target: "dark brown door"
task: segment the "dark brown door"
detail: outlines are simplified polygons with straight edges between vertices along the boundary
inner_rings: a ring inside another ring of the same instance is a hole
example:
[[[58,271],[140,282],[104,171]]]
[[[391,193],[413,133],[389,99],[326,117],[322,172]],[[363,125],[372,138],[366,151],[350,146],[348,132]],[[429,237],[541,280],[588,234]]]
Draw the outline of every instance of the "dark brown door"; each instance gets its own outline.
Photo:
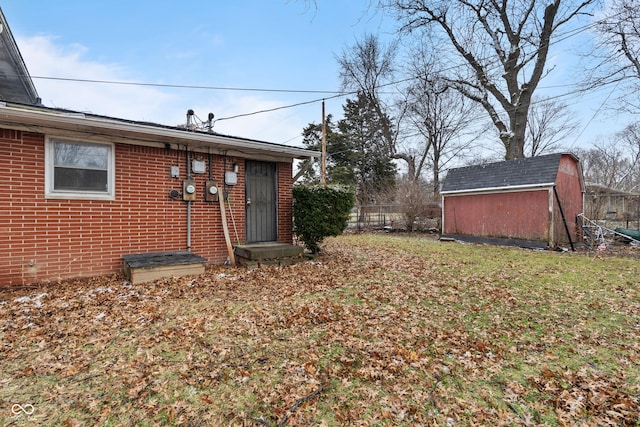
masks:
[[[245,171],[246,211],[246,239],[247,243],[251,243],[277,241],[277,187],[276,164],[270,162],[246,161]]]

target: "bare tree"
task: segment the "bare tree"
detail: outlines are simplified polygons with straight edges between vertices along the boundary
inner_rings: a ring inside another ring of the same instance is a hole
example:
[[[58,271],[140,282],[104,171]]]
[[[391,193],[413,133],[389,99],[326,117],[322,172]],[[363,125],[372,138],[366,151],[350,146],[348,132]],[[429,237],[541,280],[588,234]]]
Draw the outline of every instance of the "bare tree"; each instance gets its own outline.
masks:
[[[441,170],[446,164],[471,145],[474,139],[470,131],[472,125],[477,119],[475,104],[470,102],[458,92],[451,88],[447,81],[436,72],[438,59],[433,57],[434,52],[428,44],[421,44],[411,55],[411,72],[415,76],[408,90],[408,117],[412,127],[419,136],[420,142],[415,144],[416,154],[416,175],[420,177],[425,166],[431,166],[432,175],[433,195],[437,197],[439,191]]]
[[[596,184],[626,192],[637,192],[640,187],[640,124],[636,123],[629,126],[608,139],[597,142],[592,148],[579,153],[586,182]]]
[[[407,32],[421,30],[428,32],[431,37],[443,41],[443,51],[448,47],[454,62],[457,57],[458,63],[448,69],[449,80],[465,96],[481,105],[498,131],[505,150],[505,159],[524,157],[525,132],[532,97],[545,73],[545,67],[552,37],[559,29],[579,15],[596,0],[570,1],[553,0],[543,3],[538,0],[386,0],[386,6],[395,12],[403,30]]]
[[[577,131],[579,127],[577,122],[573,119],[573,114],[565,104],[552,100],[546,100],[538,102],[534,101],[531,105],[527,120],[527,130],[525,136],[525,154],[532,157],[552,152],[560,148],[563,140]]]
[[[621,178],[626,170],[626,162],[622,152],[613,144],[608,141],[601,141],[593,145],[591,149],[584,151],[579,151],[581,161],[586,182],[590,184],[597,184],[605,187],[618,189],[621,182]]]
[[[632,91],[625,91],[620,98],[621,103],[618,108],[630,110],[637,113],[640,107],[637,103],[637,92],[640,88],[640,0],[611,0],[606,3],[608,7],[603,12],[596,21],[596,27],[599,38],[594,50],[589,55],[592,63],[596,64],[587,76],[588,83],[587,87],[596,87],[615,82],[626,81],[631,82]]]
[[[625,178],[626,184],[625,190],[631,192],[640,193],[640,123],[636,122],[629,125],[627,127],[617,134],[620,139],[623,143],[628,156],[629,168],[627,175]]]
[[[395,199],[399,210],[402,215],[402,222],[401,226],[408,231],[414,231],[418,221],[423,220],[429,216],[429,209],[439,205],[439,200],[418,181],[411,181],[407,179],[399,179],[396,188]],[[439,221],[435,220],[434,225],[439,226]]]
[[[640,200],[638,196],[640,189],[640,123],[632,123],[623,130],[605,139],[598,141],[591,149],[578,151],[589,193],[586,196],[585,212],[591,219],[610,219],[627,220],[627,226],[631,220],[637,220],[640,227]]]
[[[401,126],[406,110],[403,106],[395,111],[395,115],[390,112],[397,106],[392,103],[386,103],[381,90],[392,82],[395,71],[394,66],[394,56],[397,50],[397,41],[386,46],[382,44],[377,36],[372,34],[367,34],[352,46],[343,50],[337,58],[340,69],[340,75],[342,82],[342,89],[356,91],[367,100],[378,118],[390,118],[386,120],[378,120],[381,126],[380,130],[385,144],[385,149],[389,157],[405,161],[407,165],[408,175],[411,180],[416,180],[416,161],[415,156],[398,148],[398,144]]]

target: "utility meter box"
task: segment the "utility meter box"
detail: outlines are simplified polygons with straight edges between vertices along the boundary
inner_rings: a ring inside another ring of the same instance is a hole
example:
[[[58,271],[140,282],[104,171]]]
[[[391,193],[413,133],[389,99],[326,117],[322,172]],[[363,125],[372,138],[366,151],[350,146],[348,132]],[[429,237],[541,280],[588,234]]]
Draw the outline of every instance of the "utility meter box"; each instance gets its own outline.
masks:
[[[206,164],[204,161],[196,159],[192,160],[192,172],[196,174],[204,174],[206,171]]]
[[[216,181],[206,181],[205,184],[205,201],[212,202],[216,202],[220,199],[218,199],[219,195],[219,190]]]
[[[196,181],[194,180],[184,180],[183,183],[183,200],[188,201],[195,201],[196,199]]]
[[[237,173],[232,171],[229,171],[225,172],[225,184],[231,186],[236,185],[237,183]]]

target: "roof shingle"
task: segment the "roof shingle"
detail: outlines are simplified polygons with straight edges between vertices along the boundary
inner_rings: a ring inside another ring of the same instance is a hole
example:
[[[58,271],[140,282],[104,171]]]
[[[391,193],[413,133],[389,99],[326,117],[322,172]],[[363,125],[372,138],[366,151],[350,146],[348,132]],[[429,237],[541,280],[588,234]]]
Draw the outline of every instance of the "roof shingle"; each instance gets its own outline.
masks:
[[[482,165],[476,165],[452,169],[448,173],[442,188],[442,193],[469,190],[469,191],[493,188],[505,188],[517,186],[530,186],[545,184],[553,184],[556,180],[560,159],[563,153],[556,153],[547,155],[499,162]]]

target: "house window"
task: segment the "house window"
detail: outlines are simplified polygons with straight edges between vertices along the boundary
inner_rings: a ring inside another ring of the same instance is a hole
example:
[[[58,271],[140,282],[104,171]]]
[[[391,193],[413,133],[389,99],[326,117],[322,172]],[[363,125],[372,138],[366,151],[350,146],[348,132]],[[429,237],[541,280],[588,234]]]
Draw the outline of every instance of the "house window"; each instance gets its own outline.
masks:
[[[80,199],[90,199],[113,200],[115,195],[115,176],[114,145],[110,143],[90,143],[53,138],[49,138],[45,145],[45,153],[46,159],[45,166],[46,178],[45,176],[46,197],[51,198]]]

